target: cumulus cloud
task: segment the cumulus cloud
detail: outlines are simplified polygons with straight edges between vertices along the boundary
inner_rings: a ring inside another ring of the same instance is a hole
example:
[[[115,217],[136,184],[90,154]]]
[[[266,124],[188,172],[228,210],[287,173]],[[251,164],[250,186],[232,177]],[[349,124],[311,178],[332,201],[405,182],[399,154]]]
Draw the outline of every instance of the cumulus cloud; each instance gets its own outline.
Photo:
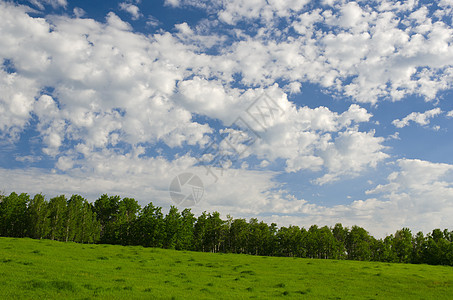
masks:
[[[65,0],[30,0],[29,2],[40,9],[43,10],[45,5],[49,5],[53,7],[54,8],[62,7],[65,8],[67,7],[67,1]]]
[[[178,2],[181,6],[190,5],[210,11],[215,10],[218,17],[211,26],[219,27],[218,21],[223,22],[228,29],[240,22],[252,25],[258,22],[260,26],[250,26],[246,29],[235,29],[236,40],[222,52],[237,65],[234,71],[242,74],[242,82],[246,84],[267,85],[282,79],[288,81],[288,91],[294,86],[293,82],[308,81],[316,83],[350,97],[357,101],[375,103],[382,99],[400,100],[408,95],[417,94],[421,95],[428,101],[434,100],[439,92],[451,88],[453,72],[453,49],[451,45],[452,25],[444,21],[444,17],[450,7],[448,2],[442,2],[438,10],[428,10],[417,1],[384,1],[374,5],[365,5],[361,2],[345,1],[325,2],[333,7],[323,6],[307,9],[307,1],[288,1],[284,3],[272,1],[247,1],[239,0],[226,2],[216,1],[211,3],[187,0]],[[276,25],[282,22],[297,33],[292,34]]]
[[[392,124],[398,128],[402,128],[409,125],[410,121],[412,121],[420,125],[427,125],[430,123],[430,119],[442,113],[441,109],[440,108],[436,108],[431,110],[430,110],[423,112],[425,113],[413,112],[411,113],[402,119],[401,120],[397,119],[392,122]]]
[[[305,202],[299,202],[300,206],[294,203],[294,210],[304,214],[303,217],[292,214],[277,214],[265,217],[268,222],[275,222],[286,225],[295,224],[308,227],[313,224],[332,226],[340,220],[346,226],[358,225],[364,227],[377,237],[383,237],[407,226],[414,233],[418,231],[429,232],[436,228],[447,228],[452,225],[450,216],[453,212],[451,201],[453,194],[453,166],[448,164],[434,163],[420,160],[402,159],[397,161],[397,170],[389,175],[385,184],[379,185],[367,191],[367,195],[376,197],[360,200],[354,200],[351,204],[327,207]]]
[[[20,134],[27,124],[33,107],[34,97],[38,93],[39,88],[35,80],[24,77],[14,73],[10,74],[0,69],[0,136],[5,139],[10,139],[14,141],[18,139]]]
[[[74,12],[75,17],[79,18],[85,16],[86,12],[81,8],[77,7],[73,9],[73,14]]]
[[[180,6],[180,1],[178,0],[166,0],[164,1],[165,5],[166,5],[174,7],[176,7]]]
[[[140,12],[140,11],[139,7],[131,3],[123,2],[122,1],[119,5],[119,8],[124,11],[129,13],[131,15],[132,19],[133,20],[137,20],[141,17],[143,16]]]
[[[235,72],[241,70],[244,82],[251,85],[260,84],[262,76],[269,75],[269,84],[273,77],[288,70],[276,63],[274,67],[269,62],[276,59],[281,60],[298,49],[292,43],[264,45],[257,41],[244,41],[232,46],[233,51],[222,56],[210,56],[196,53],[210,43],[208,36],[198,38],[199,44],[183,44],[197,37],[197,32],[185,23],[177,24],[175,36],[168,33],[160,33],[147,37],[132,32],[131,26],[112,12],[107,15],[105,25],[89,19],[72,19],[65,17],[53,17],[52,26],[44,20],[32,18],[25,13],[24,8],[3,4],[10,13],[5,18],[15,18],[14,27],[5,32],[7,46],[2,54],[14,62],[18,74],[27,73],[30,78],[37,81],[37,88],[27,100],[31,102],[47,86],[55,87],[53,93],[39,97],[34,106],[19,112],[24,118],[18,125],[23,127],[32,112],[39,120],[37,127],[43,142],[42,151],[49,156],[58,157],[66,152],[75,152],[85,156],[108,147],[118,148],[124,142],[132,147],[163,142],[171,148],[186,145],[207,146],[213,131],[208,124],[200,124],[192,120],[193,113],[220,120],[228,127],[240,116],[261,136],[245,156],[255,155],[262,159],[273,161],[280,158],[286,160],[286,172],[296,172],[302,170],[323,171],[327,174],[316,182],[322,184],[338,180],[339,176],[356,175],[386,158],[382,144],[384,140],[370,132],[360,132],[356,124],[369,121],[372,115],[355,103],[344,113],[331,112],[327,107],[310,108],[297,106],[290,102],[280,86],[275,84],[264,89],[258,87],[234,88],[229,85]],[[278,106],[279,113],[275,117],[261,120],[263,107],[273,103]],[[19,25],[32,23],[37,37],[19,45],[18,37],[29,35],[28,26]],[[66,171],[72,166],[61,159],[56,167]],[[253,104],[264,92],[269,96],[268,102]],[[21,102],[21,109],[28,107]],[[33,56],[40,58],[28,61]],[[228,136],[234,131],[225,131]]]
[[[210,132],[209,126],[192,122],[190,113],[169,100],[177,80],[183,77],[184,71],[177,66],[156,59],[160,51],[165,52],[167,46],[138,34],[130,33],[130,26],[113,13],[108,14],[106,24],[97,23],[89,19],[71,19],[64,17],[56,17],[52,22],[58,30],[50,31],[51,25],[43,19],[29,17],[23,7],[16,7],[10,4],[3,4],[2,17],[12,19],[11,27],[2,29],[1,56],[10,59],[16,69],[14,73],[8,74],[3,70],[1,92],[2,135],[14,136],[23,129],[32,113],[37,114],[39,121],[38,128],[46,145],[45,154],[56,155],[65,138],[71,141],[76,140],[92,149],[110,145],[114,146],[118,139],[134,144],[139,143],[154,143],[160,140],[170,141],[172,146],[186,142],[193,144],[200,142],[204,143],[204,133]],[[38,96],[49,86],[54,88],[52,96]],[[41,108],[47,106],[52,107],[51,114]],[[32,38],[26,39],[20,38],[31,34]],[[39,99],[35,104],[35,97]]]
[[[400,170],[389,175],[387,184],[379,185],[373,189],[366,192],[369,194],[376,194],[381,195],[382,201],[387,201],[388,205],[393,208],[393,213],[389,208],[387,220],[393,227],[400,226],[405,226],[419,230],[429,231],[433,228],[445,228],[451,225],[448,215],[453,211],[450,200],[453,195],[452,180],[453,165],[437,163],[419,160],[401,159],[397,163]]]
[[[390,140],[401,140],[399,132],[395,132],[394,134],[388,136],[387,139]]]
[[[274,0],[269,1],[257,0],[250,1],[242,0],[235,0],[233,1],[226,2],[222,10],[218,14],[220,20],[228,24],[233,25],[242,20],[256,20],[256,19],[269,22],[276,16],[281,17],[285,17],[289,16],[291,12],[299,12],[310,0],[299,0],[283,1],[285,2]]]
[[[382,144],[384,138],[374,136],[374,132],[363,133],[353,130],[349,130],[341,133],[334,141],[323,141],[323,147],[320,156],[324,159],[326,167],[330,172],[315,181],[318,184],[325,184],[325,183],[338,180],[340,175],[357,175],[367,167],[376,167],[378,163],[390,156],[382,151],[385,148]]]

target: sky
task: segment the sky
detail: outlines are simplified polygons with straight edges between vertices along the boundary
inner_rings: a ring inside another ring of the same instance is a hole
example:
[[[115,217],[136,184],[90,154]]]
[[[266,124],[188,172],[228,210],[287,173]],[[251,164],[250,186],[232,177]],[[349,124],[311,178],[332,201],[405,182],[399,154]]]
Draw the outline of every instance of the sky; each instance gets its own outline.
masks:
[[[339,222],[346,226],[360,225],[379,238],[405,227],[427,233],[436,228],[453,229],[453,0],[420,1],[272,0],[152,0],[90,1],[52,0],[0,1],[0,189],[5,195],[11,192],[42,193],[48,198],[63,194],[80,194],[92,202],[104,193],[134,198],[143,206],[151,202],[167,211],[172,204],[181,209],[189,206],[195,214],[218,211],[224,219],[229,214],[235,218],[254,218],[283,226],[333,225]],[[186,180],[203,186],[196,201],[177,203],[169,190],[177,187],[175,180],[183,185],[182,194],[195,192]]]

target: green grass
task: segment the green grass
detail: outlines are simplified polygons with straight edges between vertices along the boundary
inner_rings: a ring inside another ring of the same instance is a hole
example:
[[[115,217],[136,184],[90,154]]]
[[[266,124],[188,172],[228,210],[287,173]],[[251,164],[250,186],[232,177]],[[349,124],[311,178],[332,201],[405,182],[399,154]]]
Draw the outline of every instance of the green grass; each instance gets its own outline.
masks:
[[[134,246],[93,245],[57,242],[46,240],[0,238],[0,299],[15,299],[64,298],[87,299],[93,298],[118,299],[122,298],[203,299],[244,299],[248,298],[265,299],[277,298],[288,299],[292,298],[321,299],[453,299],[453,267],[438,266],[394,264],[367,262],[264,257],[244,255],[203,253],[167,250]]]

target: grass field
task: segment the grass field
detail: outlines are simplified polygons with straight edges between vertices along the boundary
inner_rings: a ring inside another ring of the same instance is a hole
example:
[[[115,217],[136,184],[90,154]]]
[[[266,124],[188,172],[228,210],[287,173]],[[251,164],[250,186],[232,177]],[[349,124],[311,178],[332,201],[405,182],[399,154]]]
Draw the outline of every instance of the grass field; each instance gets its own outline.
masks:
[[[73,298],[77,299],[96,298],[117,298],[209,299],[216,298],[224,299],[251,298],[264,299],[277,298],[340,299],[453,299],[453,267],[418,265],[394,264],[367,262],[266,257],[244,255],[185,252],[132,246],[93,245],[58,242],[47,240],[0,238],[0,299],[47,298]]]

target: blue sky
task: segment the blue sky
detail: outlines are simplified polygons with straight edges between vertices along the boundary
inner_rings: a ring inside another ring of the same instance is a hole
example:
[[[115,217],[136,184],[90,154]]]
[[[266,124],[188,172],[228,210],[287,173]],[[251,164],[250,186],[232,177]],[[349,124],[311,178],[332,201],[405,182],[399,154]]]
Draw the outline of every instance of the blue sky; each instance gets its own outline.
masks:
[[[168,191],[170,183],[178,174],[189,172],[199,176],[205,187],[204,198],[191,209],[196,213],[218,210],[223,216],[254,217],[281,225],[360,225],[379,237],[405,227],[427,232],[435,228],[450,228],[453,209],[453,89],[453,1],[393,1],[299,0],[283,1],[245,0],[81,1],[59,0],[33,0],[29,1],[0,1],[0,60],[0,190],[45,194],[49,197],[78,193],[92,201],[104,193],[134,197],[143,205],[152,202],[167,209],[173,204]]]

